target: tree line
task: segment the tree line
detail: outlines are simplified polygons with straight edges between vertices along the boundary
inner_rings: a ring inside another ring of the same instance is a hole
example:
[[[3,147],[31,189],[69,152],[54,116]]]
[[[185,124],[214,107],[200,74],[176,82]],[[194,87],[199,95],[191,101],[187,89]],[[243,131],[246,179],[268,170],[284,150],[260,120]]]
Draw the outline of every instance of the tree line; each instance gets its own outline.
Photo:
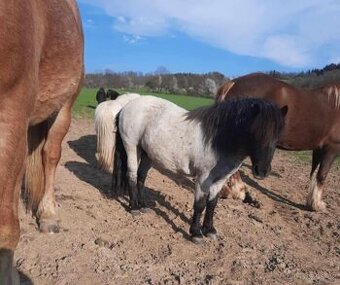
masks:
[[[153,73],[149,73],[145,74],[131,71],[118,73],[108,70],[102,73],[98,73],[86,74],[84,85],[90,88],[101,88],[99,87],[132,90],[140,90],[161,93],[167,93],[183,95],[207,97],[214,97],[218,87],[231,79],[218,72],[212,72],[203,74],[185,73],[169,73],[165,67],[160,67]],[[300,88],[314,88],[332,83],[340,83],[340,64],[330,64],[321,69],[314,69],[296,73],[285,73],[274,71],[269,71],[268,74],[274,77],[285,81],[288,83]]]

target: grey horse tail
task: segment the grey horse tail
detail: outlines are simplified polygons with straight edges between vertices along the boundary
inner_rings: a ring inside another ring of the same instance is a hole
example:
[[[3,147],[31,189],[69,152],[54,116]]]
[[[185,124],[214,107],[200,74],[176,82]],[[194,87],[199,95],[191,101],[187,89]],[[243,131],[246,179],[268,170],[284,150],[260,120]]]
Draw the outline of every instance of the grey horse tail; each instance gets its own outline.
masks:
[[[119,114],[118,114],[116,122],[117,131],[116,134],[116,146],[114,156],[113,176],[112,179],[112,188],[114,196],[118,196],[125,192],[125,191],[127,187],[127,154],[125,149],[123,143],[120,133],[119,126]]]

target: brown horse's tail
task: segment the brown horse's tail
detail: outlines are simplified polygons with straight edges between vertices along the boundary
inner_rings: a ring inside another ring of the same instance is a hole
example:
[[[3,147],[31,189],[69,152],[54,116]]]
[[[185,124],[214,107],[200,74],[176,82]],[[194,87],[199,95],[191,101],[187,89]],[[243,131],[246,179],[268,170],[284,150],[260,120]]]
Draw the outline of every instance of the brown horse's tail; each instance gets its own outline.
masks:
[[[232,86],[236,83],[232,81],[228,81],[219,87],[216,94],[215,99],[216,102],[220,102],[224,101],[227,95],[227,94],[232,87]]]
[[[43,161],[42,153],[44,144],[47,136],[48,130],[48,123],[49,122],[45,121],[37,125],[29,127],[28,132],[28,154],[26,159],[25,182],[25,191],[23,196],[26,204],[26,209],[31,209],[33,214],[37,213],[38,207],[40,202],[43,197],[45,189],[45,179]]]

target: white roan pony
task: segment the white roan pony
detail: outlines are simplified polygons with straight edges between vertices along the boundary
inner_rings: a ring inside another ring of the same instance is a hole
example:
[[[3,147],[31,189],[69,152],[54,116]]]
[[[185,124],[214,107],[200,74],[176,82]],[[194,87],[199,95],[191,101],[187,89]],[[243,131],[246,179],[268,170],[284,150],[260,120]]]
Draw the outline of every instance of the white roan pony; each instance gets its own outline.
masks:
[[[99,168],[106,171],[109,171],[113,164],[114,151],[115,141],[116,125],[115,121],[118,114],[125,105],[132,100],[140,96],[139,94],[133,93],[127,93],[121,95],[114,100],[106,101],[103,102],[98,105],[95,111],[95,129],[97,137],[97,148],[96,155],[98,163]]]
[[[254,177],[263,178],[267,176],[271,170],[271,162],[279,136],[284,126],[284,117],[287,112],[287,106],[280,109],[273,104],[263,99],[243,99],[219,103],[212,106],[202,108],[189,112],[168,101],[151,96],[142,96],[132,101],[121,110],[117,120],[116,145],[113,174],[113,188],[117,191],[126,186],[129,188],[131,214],[136,214],[145,207],[144,194],[144,184],[148,171],[153,164],[161,168],[185,175],[195,177],[196,185],[193,217],[190,232],[194,242],[199,243],[203,241],[203,235],[216,239],[216,231],[213,225],[213,217],[218,198],[218,194],[226,181],[238,169],[245,158],[250,155]],[[202,229],[200,223],[200,218],[205,207],[206,210]]]

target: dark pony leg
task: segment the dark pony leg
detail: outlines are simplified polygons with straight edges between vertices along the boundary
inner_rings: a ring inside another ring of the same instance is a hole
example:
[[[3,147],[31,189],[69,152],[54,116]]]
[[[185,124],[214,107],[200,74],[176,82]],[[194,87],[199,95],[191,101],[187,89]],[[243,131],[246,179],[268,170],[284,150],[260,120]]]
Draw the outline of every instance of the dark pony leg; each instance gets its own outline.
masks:
[[[213,221],[214,211],[217,204],[219,195],[216,195],[213,199],[209,199],[209,196],[207,199],[206,206],[206,210],[203,224],[202,231],[202,232],[204,235],[213,239],[216,239],[216,229],[214,228]]]
[[[121,136],[119,131],[118,124],[119,117],[118,116],[117,121],[116,145],[114,156],[114,160],[112,178],[112,197],[117,198],[121,195],[125,194],[125,193],[127,189],[127,154],[124,147]]]
[[[139,157],[140,151],[136,145],[124,145],[127,155],[127,175],[129,195],[130,198],[129,201],[130,210],[132,215],[136,215],[140,214],[138,202],[137,176],[138,169],[139,165]]]
[[[206,206],[207,200],[207,195],[203,192],[198,184],[197,183],[196,188],[194,206],[194,211],[190,228],[190,233],[192,237],[193,242],[199,244],[203,242],[203,235],[201,231],[201,227],[200,220],[202,213],[204,210]]]
[[[152,165],[152,161],[148,158],[147,154],[143,151],[142,151],[140,164],[139,165],[137,176],[138,197],[138,202],[142,212],[146,212],[145,193],[145,188],[144,186],[147,175],[148,172]]]
[[[322,200],[322,196],[324,184],[325,181],[331,166],[339,152],[338,152],[333,149],[328,149],[324,148],[313,151],[313,158],[311,176],[310,192],[307,198],[307,205],[311,210],[318,211],[325,209],[326,205]],[[315,178],[313,174],[320,163],[320,166]]]

